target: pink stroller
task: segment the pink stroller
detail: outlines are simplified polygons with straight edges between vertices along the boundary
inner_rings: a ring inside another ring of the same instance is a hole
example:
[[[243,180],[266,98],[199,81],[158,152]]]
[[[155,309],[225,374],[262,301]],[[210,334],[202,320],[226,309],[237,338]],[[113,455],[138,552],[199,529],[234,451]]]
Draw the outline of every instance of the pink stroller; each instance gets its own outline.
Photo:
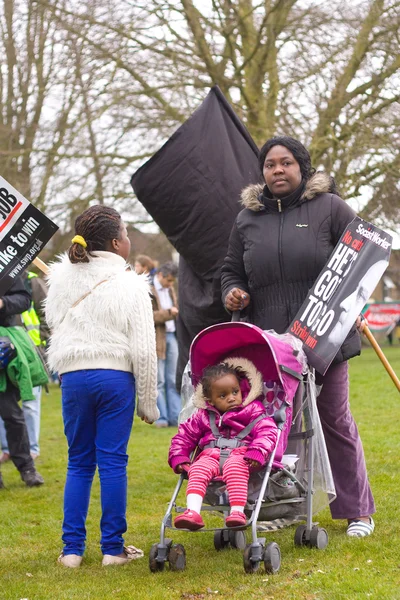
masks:
[[[313,373],[309,371],[303,352],[295,339],[287,334],[280,336],[271,331],[264,331],[253,325],[242,322],[232,322],[212,326],[199,333],[191,344],[189,368],[192,390],[198,384],[204,368],[230,358],[239,357],[251,361],[262,376],[264,384],[263,400],[268,416],[272,416],[277,424],[278,434],[277,442],[266,467],[260,472],[256,472],[250,477],[246,509],[247,523],[246,528],[251,528],[252,543],[247,544],[245,530],[232,528],[202,529],[198,532],[214,531],[214,546],[217,551],[229,546],[242,549],[245,573],[255,573],[263,561],[267,573],[275,573],[280,569],[281,555],[278,544],[274,542],[266,543],[265,538],[259,537],[260,521],[276,523],[292,523],[298,520],[305,520],[306,524],[297,526],[294,541],[297,546],[307,545],[321,549],[326,547],[328,542],[327,532],[313,523],[313,497],[316,492],[314,482],[315,456],[320,467],[322,454],[323,469],[318,469],[317,479],[321,470],[330,474],[322,434],[318,435],[317,453],[315,453],[315,432],[320,433],[320,426],[315,403],[315,388]],[[165,537],[165,529],[175,529],[172,524],[172,509],[181,512],[186,509],[175,504],[178,494],[186,477],[185,472],[180,477],[162,522],[160,542],[153,544],[150,552],[149,565],[152,572],[162,571],[168,560],[171,570],[183,570],[187,564],[183,544],[173,544],[172,539]],[[212,481],[207,490],[202,509],[227,515],[229,510],[226,488],[219,479]],[[317,481],[317,486],[334,498],[333,483],[322,485]],[[297,456],[292,465],[284,458],[284,453],[289,450],[289,457]],[[183,420],[189,417],[183,409]]]

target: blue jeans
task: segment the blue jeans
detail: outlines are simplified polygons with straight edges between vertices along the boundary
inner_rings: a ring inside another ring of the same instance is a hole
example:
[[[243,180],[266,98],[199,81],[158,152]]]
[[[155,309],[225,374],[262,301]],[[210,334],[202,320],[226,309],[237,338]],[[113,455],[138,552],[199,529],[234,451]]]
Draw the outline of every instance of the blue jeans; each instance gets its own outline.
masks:
[[[39,444],[40,424],[41,396],[42,390],[41,385],[33,388],[33,392],[36,399],[22,402],[22,407],[30,444],[30,451],[38,455],[40,452]],[[0,417],[0,442],[3,452],[9,453],[9,449],[3,420]]]
[[[101,549],[103,554],[117,555],[122,553],[124,544],[123,536],[127,528],[126,518],[127,480],[126,470],[128,459],[126,452],[132,426],[135,404],[135,380],[132,373],[113,370],[83,370],[63,374],[62,379],[62,408],[65,434],[68,442],[68,468],[64,496],[64,514],[63,529],[64,555],[71,554],[84,555],[86,532],[85,524],[88,510],[92,481],[97,465],[99,471],[101,494],[102,517],[100,522],[101,534]]]
[[[160,413],[160,417],[156,424],[166,424],[170,426],[176,426],[178,423],[178,418],[182,407],[181,398],[176,389],[176,372],[178,357],[178,344],[175,332],[166,332],[166,359],[162,359],[158,358],[158,392],[157,403]]]

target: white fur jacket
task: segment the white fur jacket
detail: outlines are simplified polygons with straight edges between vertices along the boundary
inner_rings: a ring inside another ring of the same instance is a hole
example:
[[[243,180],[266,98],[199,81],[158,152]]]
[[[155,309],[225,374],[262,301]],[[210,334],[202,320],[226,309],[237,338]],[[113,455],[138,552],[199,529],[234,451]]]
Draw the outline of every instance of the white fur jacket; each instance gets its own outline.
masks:
[[[125,260],[116,254],[109,252],[96,252],[96,257],[91,258],[89,263],[72,264],[66,255],[61,256],[59,261],[51,266],[48,278],[49,291],[45,306],[47,322],[52,332],[48,355],[49,365],[52,370],[61,374],[72,371],[87,369],[113,369],[134,373],[138,398],[137,414],[153,422],[160,416],[156,405],[157,391],[157,362],[155,346],[155,333],[149,289],[145,275],[138,275],[133,271],[127,271]]]

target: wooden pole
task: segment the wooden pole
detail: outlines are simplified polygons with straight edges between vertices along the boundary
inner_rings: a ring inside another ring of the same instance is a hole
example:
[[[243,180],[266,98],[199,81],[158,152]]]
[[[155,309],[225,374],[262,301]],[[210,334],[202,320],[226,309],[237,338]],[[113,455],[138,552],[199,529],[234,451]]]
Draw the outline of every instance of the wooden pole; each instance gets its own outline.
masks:
[[[33,261],[33,264],[44,273],[47,274],[48,274],[50,269],[49,268],[40,258],[36,257]]]
[[[384,354],[370,330],[367,325],[364,325],[363,332],[371,344],[378,356],[385,368],[398,390],[400,393],[400,381]]]

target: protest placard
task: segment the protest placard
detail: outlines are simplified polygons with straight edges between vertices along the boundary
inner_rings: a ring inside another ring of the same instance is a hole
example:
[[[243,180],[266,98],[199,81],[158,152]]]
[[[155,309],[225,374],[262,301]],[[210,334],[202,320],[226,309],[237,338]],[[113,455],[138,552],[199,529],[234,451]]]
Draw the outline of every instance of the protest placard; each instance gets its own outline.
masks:
[[[400,302],[375,302],[367,305],[363,311],[364,317],[368,320],[369,328],[374,334],[379,334],[388,335],[393,330],[400,318]]]
[[[392,240],[390,235],[357,216],[347,227],[299,311],[287,330],[301,340],[310,364],[321,374],[325,373],[354,324],[389,263]]]
[[[20,275],[32,262],[58,229],[54,223],[34,206],[0,175],[0,296],[4,295],[12,284],[15,278]]]

